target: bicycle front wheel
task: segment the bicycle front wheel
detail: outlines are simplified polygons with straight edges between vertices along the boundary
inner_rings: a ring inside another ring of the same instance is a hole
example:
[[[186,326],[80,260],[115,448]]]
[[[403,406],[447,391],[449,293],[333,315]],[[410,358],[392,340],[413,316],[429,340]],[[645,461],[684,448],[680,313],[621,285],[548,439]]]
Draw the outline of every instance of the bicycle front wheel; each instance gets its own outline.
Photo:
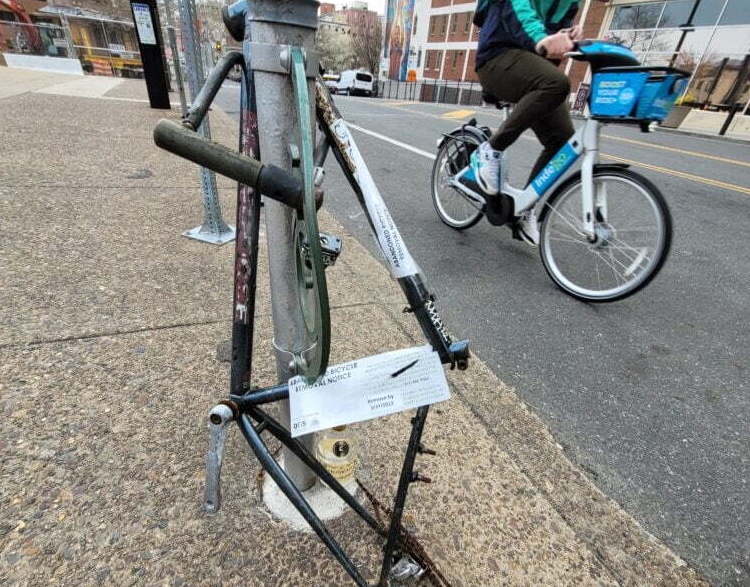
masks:
[[[433,166],[432,177],[432,198],[437,214],[444,223],[457,230],[463,230],[474,226],[483,216],[483,203],[474,200],[451,185],[452,178],[469,164],[471,153],[479,146],[479,140],[466,133],[459,138],[448,137],[443,143],[439,150]]]
[[[672,237],[672,220],[667,204],[657,187],[644,177],[627,169],[609,169],[594,173],[594,237],[585,234],[582,229],[582,182],[580,177],[563,186],[546,202],[541,216],[540,253],[546,271],[558,286],[573,297],[590,302],[606,302],[619,300],[635,293],[644,287],[656,276],[668,256]]]

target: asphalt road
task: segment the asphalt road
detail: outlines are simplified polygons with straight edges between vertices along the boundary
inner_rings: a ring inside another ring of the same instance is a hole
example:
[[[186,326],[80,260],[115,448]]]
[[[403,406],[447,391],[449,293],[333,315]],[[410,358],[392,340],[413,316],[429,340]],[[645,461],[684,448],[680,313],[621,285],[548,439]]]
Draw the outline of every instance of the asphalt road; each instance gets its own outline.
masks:
[[[674,215],[675,231],[672,253],[660,275],[644,290],[627,300],[603,306],[581,303],[560,292],[544,272],[536,250],[510,238],[510,231],[483,222],[459,234],[439,222],[430,200],[429,181],[436,138],[472,115],[491,127],[499,124],[499,113],[490,109],[338,97],[336,101],[344,117],[355,126],[355,138],[410,250],[436,294],[444,320],[457,336],[471,339],[473,350],[544,419],[561,445],[603,491],[716,584],[750,584],[750,401],[748,397],[750,290],[750,145],[662,132],[645,135],[630,127],[606,126],[601,150],[612,160],[629,163],[660,186]],[[367,223],[332,157],[327,164],[326,207],[370,250],[377,254]],[[529,135],[511,149],[511,179],[522,182],[537,155],[539,146]],[[236,88],[226,88],[219,101],[228,112],[236,112]],[[389,142],[383,136],[427,152],[423,155]]]

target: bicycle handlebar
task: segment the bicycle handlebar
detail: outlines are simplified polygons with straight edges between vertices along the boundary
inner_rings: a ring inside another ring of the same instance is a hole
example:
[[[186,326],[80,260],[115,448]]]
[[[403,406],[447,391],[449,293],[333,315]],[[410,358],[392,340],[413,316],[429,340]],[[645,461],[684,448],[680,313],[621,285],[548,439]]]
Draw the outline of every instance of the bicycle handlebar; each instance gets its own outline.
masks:
[[[157,123],[153,134],[155,142],[159,147],[245,185],[258,189],[262,194],[297,210],[301,210],[304,194],[302,181],[290,173],[276,166],[262,163],[216,142],[206,139],[196,133],[173,121],[162,119]]]

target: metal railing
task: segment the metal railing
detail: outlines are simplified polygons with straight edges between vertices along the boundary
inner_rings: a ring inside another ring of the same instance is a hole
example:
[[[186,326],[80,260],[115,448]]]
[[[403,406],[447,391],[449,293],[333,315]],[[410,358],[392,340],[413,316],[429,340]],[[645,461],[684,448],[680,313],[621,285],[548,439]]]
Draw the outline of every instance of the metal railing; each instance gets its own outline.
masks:
[[[426,80],[412,82],[389,80],[378,81],[376,94],[379,98],[409,101],[427,102],[474,106],[483,105],[481,85],[477,82],[464,82],[444,80]]]

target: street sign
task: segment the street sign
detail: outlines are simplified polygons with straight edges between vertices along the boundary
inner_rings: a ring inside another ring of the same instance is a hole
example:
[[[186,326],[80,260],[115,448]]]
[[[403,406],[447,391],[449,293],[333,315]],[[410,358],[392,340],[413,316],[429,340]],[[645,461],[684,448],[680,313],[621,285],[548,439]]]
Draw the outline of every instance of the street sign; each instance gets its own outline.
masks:
[[[584,110],[590,91],[590,84],[586,83],[580,83],[576,96],[573,108],[572,110],[575,112],[581,112]]]
[[[160,32],[158,13],[155,0],[139,0],[130,2],[138,39],[139,49],[144,70],[144,75],[151,108],[170,109],[167,78],[162,55],[162,42]]]

